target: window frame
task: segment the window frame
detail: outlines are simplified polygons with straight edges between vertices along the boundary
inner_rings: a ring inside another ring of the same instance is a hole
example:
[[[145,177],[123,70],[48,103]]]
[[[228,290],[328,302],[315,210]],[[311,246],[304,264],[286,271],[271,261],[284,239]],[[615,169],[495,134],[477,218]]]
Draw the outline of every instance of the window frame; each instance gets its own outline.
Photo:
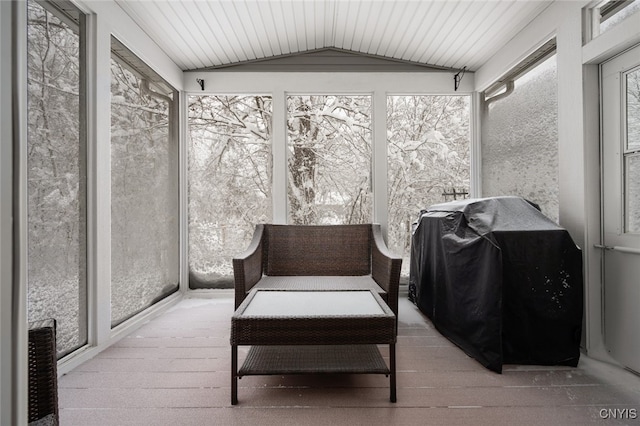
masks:
[[[631,223],[631,197],[630,190],[633,186],[630,182],[630,173],[631,163],[636,163],[640,157],[640,146],[629,147],[629,99],[628,101],[629,93],[628,85],[629,75],[633,73],[640,73],[640,67],[635,67],[624,72],[621,79],[621,99],[624,99],[624,106],[621,112],[622,122],[622,140],[621,155],[623,179],[623,208],[622,212],[623,216],[623,227],[624,233],[631,234],[640,234],[640,223]],[[637,196],[640,197],[640,192]],[[634,225],[633,229],[630,227]]]
[[[114,320],[111,306],[110,310],[110,326],[112,330],[126,328],[127,323],[134,322],[139,315],[165,300],[180,293],[182,280],[181,232],[181,224],[180,167],[181,162],[179,132],[180,95],[178,90],[169,83],[114,35],[110,36],[110,54],[111,60],[117,62],[131,73],[143,83],[143,89],[149,96],[162,99],[168,103],[167,138],[167,144],[169,148],[174,147],[169,155],[168,171],[175,170],[175,181],[169,183],[175,187],[175,197],[173,203],[175,203],[176,221],[175,235],[177,254],[175,267],[177,271],[177,282],[174,289],[167,293],[163,292],[157,296],[147,305],[132,311],[125,317]],[[113,293],[110,289],[109,303],[113,304]],[[113,286],[113,277],[111,272],[109,285]],[[109,139],[109,145],[111,149],[113,141]],[[110,204],[112,209],[113,200],[110,196]],[[108,238],[113,239],[112,230]],[[110,169],[113,159],[110,155]],[[109,223],[113,223],[113,214]],[[112,76],[111,67],[108,74]],[[172,162],[171,155],[176,156]],[[113,259],[111,259],[111,268],[113,265]],[[113,177],[113,169],[110,176]],[[110,179],[110,185],[114,182]]]
[[[372,148],[373,222],[381,225],[384,236],[387,231],[388,216],[387,207],[387,178],[386,109],[387,95],[467,95],[471,97],[471,198],[479,195],[478,179],[480,167],[478,123],[475,117],[479,104],[472,75],[462,80],[459,89],[454,91],[453,78],[454,72],[433,71],[421,72],[368,72],[365,79],[361,73],[347,71],[328,73],[311,71],[297,72],[235,72],[219,70],[215,71],[188,71],[184,73],[185,94],[232,94],[243,95],[257,93],[271,94],[273,101],[273,140],[272,151],[274,168],[273,173],[273,221],[277,224],[286,224],[288,215],[286,172],[287,159],[286,132],[286,97],[290,94],[314,95],[319,94],[361,95],[369,93],[372,97],[372,121],[373,131]],[[196,79],[205,80],[205,91],[197,83]]]
[[[624,11],[630,6],[635,6],[639,4],[637,0],[598,0],[585,8],[585,13],[586,17],[585,22],[584,34],[585,44],[590,41],[598,37],[605,32],[607,32],[610,28],[601,29],[602,24]],[[638,11],[631,13],[633,14],[638,13]],[[626,15],[623,20],[627,18]]]
[[[558,56],[556,39],[555,35],[537,47],[534,51],[513,67],[505,72],[504,76],[488,87],[481,93],[482,105],[480,118],[485,144],[490,144],[487,133],[487,120],[491,120],[492,116],[491,109],[491,104],[512,95],[518,88],[515,83],[519,79],[526,80],[527,74],[537,71],[536,69],[552,59],[555,61],[556,75],[556,132],[559,132],[558,88],[557,65]],[[557,186],[557,189],[549,185],[548,190],[555,193],[554,197],[543,198],[544,203],[540,203],[544,213],[555,220],[559,220],[560,213],[559,182],[559,175],[556,176],[556,183],[552,186]],[[488,161],[483,161],[484,173],[480,178],[483,185],[483,195],[495,195],[495,191],[488,191],[485,184],[485,179],[488,174],[487,169],[490,169]],[[524,183],[517,191],[531,191],[532,187]],[[559,133],[557,133],[556,145],[559,150]],[[560,172],[558,162],[556,173]],[[514,193],[513,186],[508,193]],[[529,198],[525,194],[518,194]],[[529,201],[537,202],[533,198]],[[555,156],[560,155],[558,150]],[[538,194],[544,191],[537,190]],[[501,187],[500,192],[505,191]],[[485,145],[485,155],[487,150]],[[559,157],[555,158],[559,161]]]
[[[89,186],[89,129],[90,125],[88,76],[90,72],[90,57],[88,49],[90,36],[87,22],[89,18],[87,14],[68,1],[53,2],[42,0],[30,0],[24,4],[27,10],[29,2],[33,2],[69,27],[78,35],[78,69],[79,73],[78,84],[78,185],[78,204],[79,228],[78,232],[79,254],[78,289],[79,295],[78,330],[80,334],[80,342],[74,346],[58,352],[58,360],[63,359],[87,346],[90,341],[90,333],[89,329],[90,319],[90,300],[89,296],[90,286],[90,262],[89,258],[90,242],[90,217],[88,213],[90,201]],[[60,327],[60,318],[57,325]],[[28,28],[28,16],[26,24]]]
[[[188,271],[188,277],[186,285],[190,291],[223,287],[228,283],[233,283],[233,274],[220,276],[218,280],[209,282],[199,278],[193,271],[192,266],[193,264],[190,255],[186,262],[186,268]],[[270,112],[271,116],[271,121],[268,125],[273,128],[273,100],[270,94],[261,92],[260,93],[244,94],[212,93],[191,93],[185,95],[185,102],[186,108],[189,108],[192,97],[235,97],[242,98],[258,96],[268,98],[272,108]],[[191,123],[188,111],[186,112],[185,131],[186,135],[184,144],[186,163],[188,163],[184,168],[187,175],[185,179],[186,188],[184,192],[186,194],[190,193],[190,182],[193,178],[190,169],[190,161],[191,149],[193,141],[191,135]],[[192,235],[191,230],[191,213],[190,198],[185,201],[187,229],[187,233],[189,237],[188,247],[189,251],[193,248],[190,239]],[[269,147],[270,152],[267,165],[271,169],[267,175],[273,175],[273,133],[270,138]],[[271,196],[268,214],[271,218],[273,214],[273,196]],[[245,243],[248,246],[251,236],[249,234],[249,240]],[[269,184],[273,185],[273,176]],[[271,192],[274,190],[270,187]]]
[[[304,92],[285,92],[285,117],[288,127],[289,113],[288,99],[291,97],[329,96],[340,97],[340,96],[349,97],[368,97],[370,104],[369,108],[370,114],[370,127],[369,131],[371,154],[369,161],[369,189],[368,193],[373,199],[370,213],[370,217],[373,222],[375,197],[373,189],[373,174],[374,156],[373,152],[374,142],[373,130],[374,126],[373,102],[373,93],[369,92],[357,93],[353,92],[347,93],[333,91],[321,92],[316,91],[311,93]],[[285,135],[286,159],[285,165],[286,177],[286,191],[287,195],[286,206],[286,223],[292,223],[291,218],[292,211],[291,210],[292,206],[288,195],[290,186],[289,177],[290,144],[288,130]]]
[[[443,197],[447,199],[442,202],[465,198],[470,198],[479,194],[479,183],[475,177],[475,172],[473,160],[477,154],[477,151],[474,152],[474,119],[473,111],[475,110],[474,106],[475,94],[471,95],[463,93],[453,92],[455,93],[427,94],[419,93],[403,94],[387,93],[387,100],[396,97],[423,97],[427,98],[431,97],[466,98],[468,105],[468,144],[469,142],[468,151],[469,167],[468,171],[469,177],[467,192],[457,193],[455,197],[453,194],[443,195]],[[393,253],[404,258],[402,266],[401,283],[408,279],[410,253],[394,250],[394,245],[391,236],[387,234],[387,245],[391,249]],[[417,220],[420,212],[421,211],[417,210],[413,212],[412,220]],[[387,201],[387,208],[389,217],[391,217],[391,205]],[[387,142],[387,161],[389,161],[389,155],[390,147]],[[407,230],[409,239],[410,237],[412,222]],[[430,206],[428,205],[422,205],[422,210]],[[461,188],[457,186],[451,189],[456,190]],[[454,198],[459,195],[463,198]],[[388,234],[390,226],[388,226],[387,233]]]

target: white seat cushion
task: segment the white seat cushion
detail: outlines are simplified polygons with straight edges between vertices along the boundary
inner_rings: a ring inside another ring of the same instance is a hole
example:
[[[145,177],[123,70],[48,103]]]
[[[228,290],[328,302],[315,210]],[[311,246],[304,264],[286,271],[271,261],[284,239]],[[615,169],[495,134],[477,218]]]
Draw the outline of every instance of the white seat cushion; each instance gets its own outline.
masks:
[[[373,279],[370,274],[362,276],[263,276],[253,288],[254,289],[285,290],[365,290],[372,290],[381,295],[386,299],[386,293]]]

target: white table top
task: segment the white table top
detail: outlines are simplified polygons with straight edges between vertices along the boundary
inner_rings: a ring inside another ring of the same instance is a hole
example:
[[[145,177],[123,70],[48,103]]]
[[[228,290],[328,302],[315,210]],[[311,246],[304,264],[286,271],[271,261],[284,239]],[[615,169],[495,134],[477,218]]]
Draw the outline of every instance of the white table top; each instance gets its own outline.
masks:
[[[242,316],[280,316],[284,317],[301,316],[332,316],[385,315],[384,311],[374,296],[370,291],[276,291],[258,290],[244,311]]]

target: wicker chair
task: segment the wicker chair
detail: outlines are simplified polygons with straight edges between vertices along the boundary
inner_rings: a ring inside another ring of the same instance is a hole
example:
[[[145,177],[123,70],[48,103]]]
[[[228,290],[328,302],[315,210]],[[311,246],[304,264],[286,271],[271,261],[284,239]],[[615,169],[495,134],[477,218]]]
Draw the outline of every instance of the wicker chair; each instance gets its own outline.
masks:
[[[57,378],[56,333],[56,323],[54,319],[31,323],[28,336],[28,420],[30,425],[58,425],[59,421]]]
[[[374,224],[340,225],[317,225],[313,226],[260,224],[255,229],[253,239],[245,252],[233,259],[235,287],[235,306],[238,307],[252,289],[291,290],[372,290],[378,293],[397,317],[399,281],[402,259],[391,254],[382,237],[380,225]]]

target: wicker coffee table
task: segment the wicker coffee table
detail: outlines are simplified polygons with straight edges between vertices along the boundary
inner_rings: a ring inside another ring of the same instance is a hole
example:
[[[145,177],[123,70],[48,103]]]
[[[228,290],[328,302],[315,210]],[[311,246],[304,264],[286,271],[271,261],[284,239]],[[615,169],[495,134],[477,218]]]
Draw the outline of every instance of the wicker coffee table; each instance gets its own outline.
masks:
[[[231,375],[231,404],[237,404],[237,379],[248,375],[312,374],[317,373],[384,374],[390,377],[390,401],[396,402],[396,367],[395,363],[396,317],[379,295],[370,290],[354,291],[305,291],[253,290],[234,313],[231,323],[232,370]],[[242,366],[238,371],[238,348],[241,344],[252,346]],[[378,344],[389,344],[389,366],[388,368],[378,349]]]

